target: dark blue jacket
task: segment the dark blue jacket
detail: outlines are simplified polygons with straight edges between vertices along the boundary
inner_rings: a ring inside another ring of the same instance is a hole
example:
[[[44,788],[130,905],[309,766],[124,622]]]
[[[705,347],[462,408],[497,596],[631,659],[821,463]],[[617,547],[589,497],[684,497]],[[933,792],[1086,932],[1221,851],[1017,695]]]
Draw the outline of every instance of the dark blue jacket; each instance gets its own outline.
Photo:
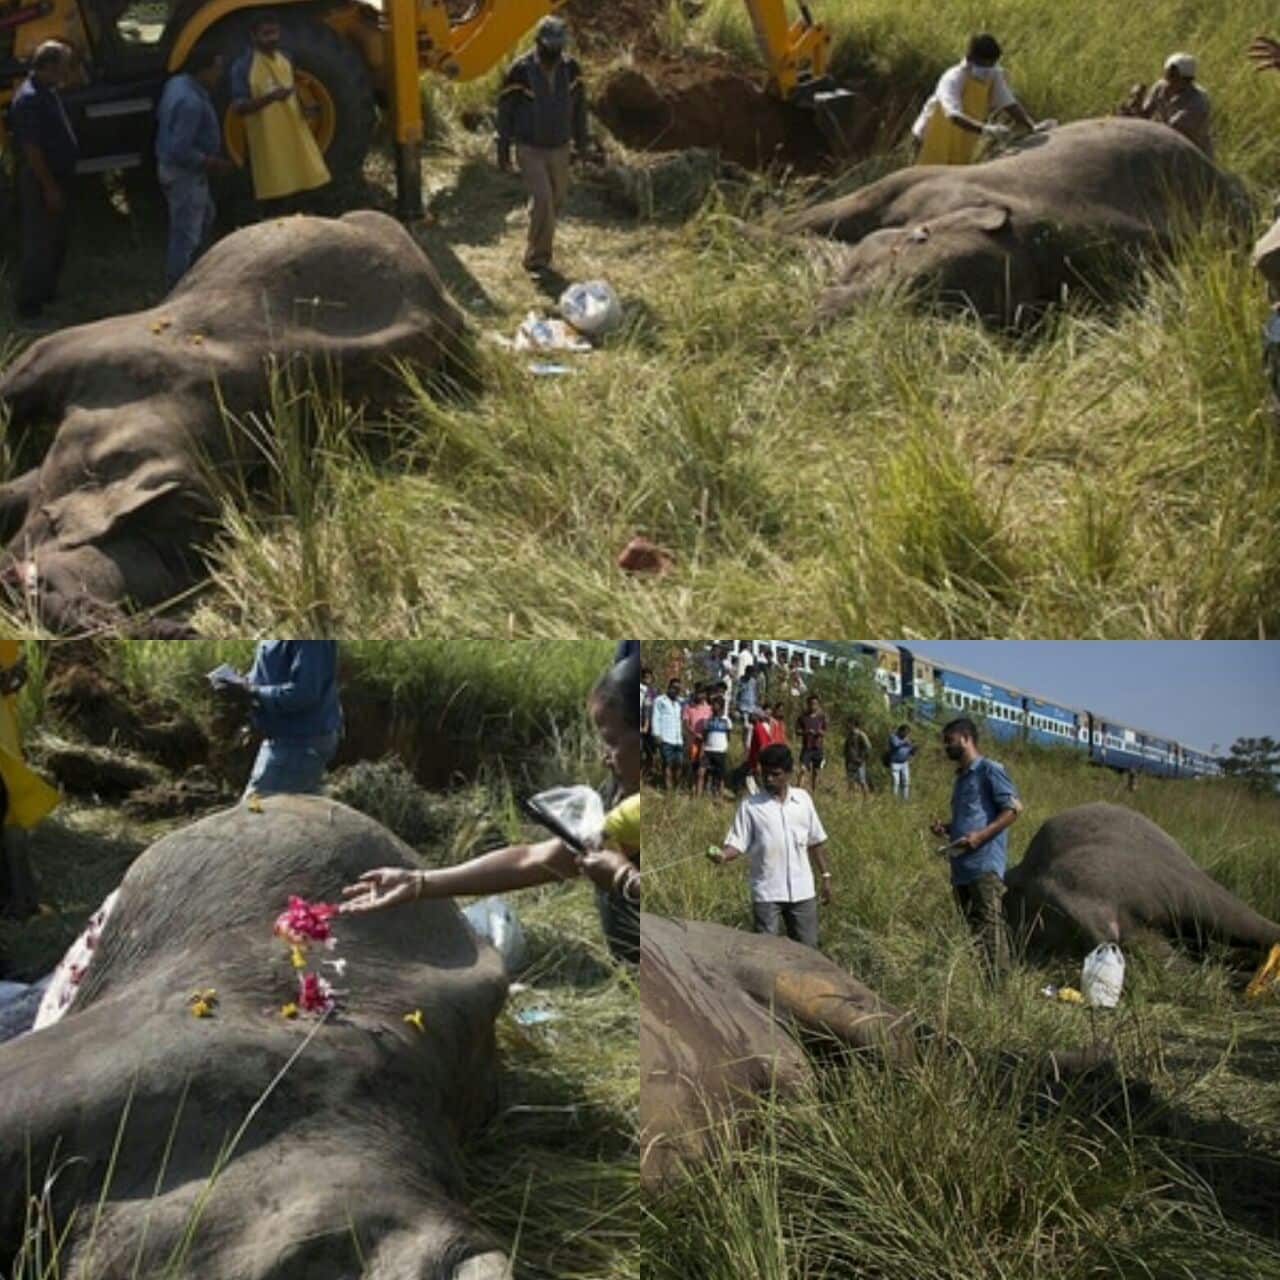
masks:
[[[500,92],[498,108],[498,146],[501,155],[508,155],[512,142],[546,148],[558,148],[572,141],[582,151],[588,144],[586,101],[579,65],[573,58],[561,57],[549,75],[539,65],[536,51],[531,51],[511,65]]]
[[[259,642],[249,679],[254,695],[253,725],[267,738],[286,741],[312,738],[340,732],[342,725],[342,715],[337,686],[337,646],[335,641],[307,640],[275,640]]]
[[[63,104],[56,90],[39,84],[30,74],[14,95],[9,108],[9,128],[13,136],[16,151],[20,154],[25,145],[33,144],[40,148],[52,176],[64,182],[73,176],[78,158],[78,143]]]
[[[190,172],[204,173],[207,158],[218,155],[221,145],[221,130],[216,111],[209,93],[195,77],[185,73],[180,73],[170,78],[163,91],[158,110],[156,157],[161,165]]]

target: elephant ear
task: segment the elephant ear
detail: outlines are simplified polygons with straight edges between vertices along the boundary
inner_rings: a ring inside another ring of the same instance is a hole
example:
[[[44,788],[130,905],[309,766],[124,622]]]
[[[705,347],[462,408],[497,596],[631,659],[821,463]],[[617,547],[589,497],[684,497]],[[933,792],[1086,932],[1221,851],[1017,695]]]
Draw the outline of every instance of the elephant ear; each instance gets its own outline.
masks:
[[[983,231],[994,234],[1007,228],[1011,219],[1010,210],[1005,206],[994,204],[981,204],[965,207],[945,216],[936,223],[935,228],[944,224],[950,227]]]

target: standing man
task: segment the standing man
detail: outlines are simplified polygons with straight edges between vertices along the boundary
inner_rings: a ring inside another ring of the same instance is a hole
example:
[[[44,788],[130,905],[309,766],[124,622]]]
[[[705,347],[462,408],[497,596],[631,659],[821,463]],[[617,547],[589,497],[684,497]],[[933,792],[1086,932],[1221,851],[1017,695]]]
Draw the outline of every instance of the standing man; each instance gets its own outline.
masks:
[[[683,758],[682,721],[679,680],[674,678],[669,681],[666,694],[658,696],[654,701],[652,715],[652,730],[659,752],[667,790],[674,791],[679,779],[679,773]]]
[[[800,764],[802,773],[807,767],[809,771],[810,789],[816,796],[817,775],[824,762],[824,744],[827,722],[816,694],[810,694],[807,699],[806,710],[799,718],[797,727],[801,742]]]
[[[910,741],[910,727],[906,724],[901,724],[890,734],[886,758],[892,777],[892,792],[905,800],[909,799],[910,789],[910,760],[916,750],[915,744]]]
[[[788,785],[794,762],[790,749],[784,744],[773,744],[762,752],[759,760],[765,790],[740,801],[722,849],[712,857],[720,865],[746,854],[750,860],[749,872],[755,932],[785,936],[816,949],[818,942],[818,892],[815,886],[815,868],[821,880],[820,900],[824,906],[830,903],[832,878],[825,851],[827,836],[807,791]]]
[[[530,223],[523,267],[530,273],[546,273],[552,266],[556,220],[568,193],[571,140],[579,157],[589,149],[585,94],[578,62],[564,55],[568,29],[562,19],[548,15],[538,26],[534,49],[511,65],[498,98],[497,153],[499,168],[510,171],[512,143],[530,199]]]
[[[1209,94],[1196,83],[1197,64],[1194,55],[1184,52],[1171,55],[1164,64],[1163,75],[1147,92],[1142,84],[1135,85],[1128,99],[1119,108],[1118,114],[1139,117],[1164,123],[1182,134],[1212,160],[1213,150],[1210,127],[1210,109]]]
[[[297,98],[292,61],[280,47],[280,23],[271,11],[258,11],[250,24],[250,48],[234,63],[231,72],[232,107],[244,123],[255,196],[259,202],[281,213],[278,202],[325,185],[332,179]]]
[[[652,732],[652,713],[656,692],[652,668],[642,668],[640,690],[640,725],[643,767],[645,772],[652,772],[657,751]]]
[[[223,133],[210,95],[223,75],[224,61],[220,52],[208,46],[198,46],[186,61],[185,70],[169,78],[158,106],[156,150],[158,176],[169,207],[169,230],[166,263],[166,288],[172,290],[203,249],[212,233],[216,212],[209,185],[209,175],[230,172],[232,163],[220,154]]]
[[[916,164],[967,164],[972,162],[981,137],[1004,138],[1011,132],[1008,125],[989,121],[991,117],[1007,112],[1029,132],[1045,128],[1046,124],[1038,125],[1016,99],[999,64],[1001,47],[993,35],[985,33],[971,37],[964,60],[944,72],[913,126],[912,132],[919,146]]]
[[[710,793],[717,796],[721,794],[727,770],[727,760],[729,737],[732,727],[732,722],[725,709],[725,695],[717,691],[711,699],[711,716],[701,724],[702,739],[701,766],[697,783],[697,794],[701,795],[705,786]]]
[[[970,718],[957,718],[946,725],[942,732],[944,752],[957,765],[952,794],[950,824],[934,818],[929,826],[935,836],[947,838],[954,898],[971,931],[980,942],[988,980],[995,981],[1008,968],[1008,941],[1002,913],[1002,900],[1005,892],[1004,875],[1007,858],[1007,831],[1022,810],[1020,798],[1004,767],[978,753],[978,729]]]
[[[861,727],[858,716],[850,716],[846,724],[844,746],[844,757],[847,786],[851,792],[855,785],[864,797],[870,794],[867,771],[867,764],[871,750],[870,738]]]
[[[16,312],[23,319],[38,319],[45,305],[54,300],[67,249],[70,195],[78,156],[78,144],[59,93],[71,69],[71,49],[58,41],[47,41],[39,45],[32,58],[31,71],[15,93],[9,109],[9,126],[19,163],[18,188],[22,222],[22,255],[17,284]]]
[[[257,643],[254,664],[247,678],[221,677],[222,669],[213,674],[215,691],[248,709],[252,725],[264,736],[244,796],[284,793],[319,793],[326,767],[336,752],[343,722],[337,683],[337,644],[330,640],[270,640]]]
[[[748,664],[742,670],[738,684],[736,710],[741,720],[743,728],[743,751],[749,751],[755,717],[760,709],[759,682],[754,665]]]
[[[682,715],[683,732],[688,755],[691,787],[700,793],[702,778],[702,725],[713,714],[705,685],[697,684],[691,699],[686,702]]]

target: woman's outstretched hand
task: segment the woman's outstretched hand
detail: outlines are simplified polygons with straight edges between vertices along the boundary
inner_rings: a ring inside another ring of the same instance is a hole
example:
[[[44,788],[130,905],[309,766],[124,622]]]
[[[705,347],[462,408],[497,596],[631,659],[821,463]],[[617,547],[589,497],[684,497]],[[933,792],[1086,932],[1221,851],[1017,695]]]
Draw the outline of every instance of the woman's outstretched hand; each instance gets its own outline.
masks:
[[[346,900],[339,909],[342,914],[355,914],[379,910],[412,901],[419,896],[420,873],[409,868],[386,867],[373,869],[362,874],[356,883],[343,888],[342,893]]]

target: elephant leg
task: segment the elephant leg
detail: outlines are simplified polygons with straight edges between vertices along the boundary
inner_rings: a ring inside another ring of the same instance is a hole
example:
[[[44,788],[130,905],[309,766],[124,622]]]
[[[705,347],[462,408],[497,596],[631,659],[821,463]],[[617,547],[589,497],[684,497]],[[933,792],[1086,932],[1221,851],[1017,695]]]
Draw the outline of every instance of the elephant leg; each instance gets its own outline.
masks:
[[[26,520],[36,492],[40,473],[38,468],[33,468],[22,475],[0,486],[0,542],[7,544],[18,531]]]

